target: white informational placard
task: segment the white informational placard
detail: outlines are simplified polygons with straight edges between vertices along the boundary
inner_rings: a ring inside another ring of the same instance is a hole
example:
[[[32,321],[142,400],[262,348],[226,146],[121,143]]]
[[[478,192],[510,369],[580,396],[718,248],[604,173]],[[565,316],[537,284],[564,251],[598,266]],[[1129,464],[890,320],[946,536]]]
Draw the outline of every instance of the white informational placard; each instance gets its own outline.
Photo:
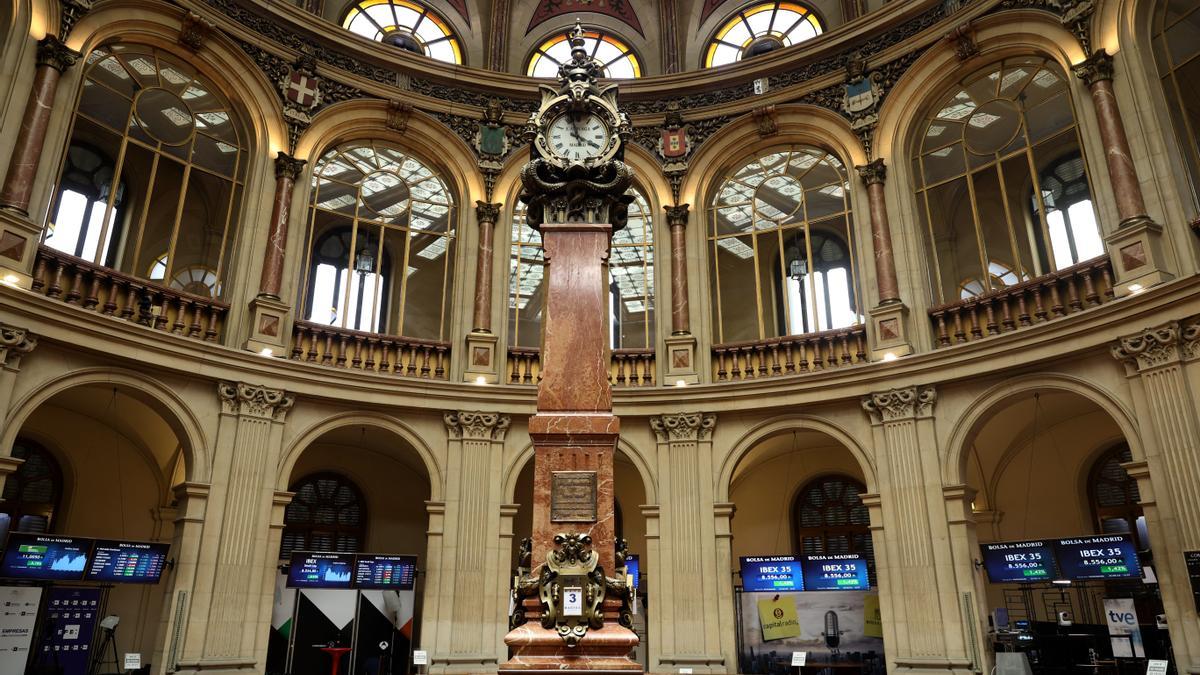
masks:
[[[423,650],[415,650],[413,653],[413,665],[428,665],[428,656],[427,651]]]
[[[804,667],[806,664],[807,656],[807,652],[797,651],[792,653],[791,667]]]
[[[575,617],[582,616],[583,612],[583,587],[565,587],[563,590],[563,615],[569,617]]]
[[[135,670],[141,668],[141,653],[126,653],[124,656],[124,670]]]
[[[1147,666],[1146,675],[1166,675],[1168,667],[1168,660],[1158,660],[1152,659],[1148,661]]]
[[[0,587],[0,673],[24,673],[29,656],[33,633],[36,624],[42,589],[34,587]]]

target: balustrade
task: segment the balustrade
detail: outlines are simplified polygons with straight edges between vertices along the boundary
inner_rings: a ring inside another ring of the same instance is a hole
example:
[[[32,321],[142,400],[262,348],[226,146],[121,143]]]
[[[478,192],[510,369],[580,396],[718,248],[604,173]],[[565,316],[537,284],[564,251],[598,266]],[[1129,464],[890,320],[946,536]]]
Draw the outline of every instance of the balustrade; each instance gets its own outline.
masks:
[[[610,362],[609,381],[614,387],[626,388],[637,387],[654,387],[657,381],[655,370],[655,352],[651,349],[618,349],[612,351]],[[540,350],[535,348],[511,347],[508,349],[507,380],[510,384],[537,384],[541,378]]]
[[[1018,330],[1106,303],[1114,298],[1111,266],[1108,256],[1101,256],[1053,273],[983,295],[938,306],[929,311],[938,347],[975,341],[988,337]]]
[[[292,347],[290,355],[291,360],[343,368],[415,378],[445,380],[450,343],[416,339],[358,331],[302,321],[294,323]]]
[[[859,326],[802,335],[793,335],[757,341],[717,344],[712,347],[714,381],[742,381],[799,374],[849,366],[867,362],[865,327]]]
[[[44,246],[39,246],[33,271],[31,289],[35,292],[107,316],[112,316],[162,331],[212,342],[219,339],[230,306],[218,301],[169,288],[119,272]]]

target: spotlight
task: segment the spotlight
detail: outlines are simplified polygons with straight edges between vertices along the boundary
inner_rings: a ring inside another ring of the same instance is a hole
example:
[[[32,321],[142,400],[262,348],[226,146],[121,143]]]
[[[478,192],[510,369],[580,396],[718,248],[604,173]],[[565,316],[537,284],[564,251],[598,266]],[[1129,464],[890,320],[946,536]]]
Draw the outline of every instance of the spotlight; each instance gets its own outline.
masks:
[[[10,273],[5,275],[2,279],[3,283],[11,286],[15,286],[19,283],[20,279],[17,275]]]
[[[888,352],[883,355],[883,361],[888,362],[897,360],[898,356],[893,352]]]
[[[1128,286],[1128,291],[1132,294],[1137,294],[1142,292],[1146,289],[1142,285],[1137,283],[1133,283]]]
[[[265,347],[258,353],[262,356],[267,357],[273,357],[273,348]]]
[[[675,387],[686,387],[688,383],[684,380],[680,379],[675,381]]]
[[[480,375],[475,378],[474,383],[477,385],[486,385],[487,381],[486,376]]]

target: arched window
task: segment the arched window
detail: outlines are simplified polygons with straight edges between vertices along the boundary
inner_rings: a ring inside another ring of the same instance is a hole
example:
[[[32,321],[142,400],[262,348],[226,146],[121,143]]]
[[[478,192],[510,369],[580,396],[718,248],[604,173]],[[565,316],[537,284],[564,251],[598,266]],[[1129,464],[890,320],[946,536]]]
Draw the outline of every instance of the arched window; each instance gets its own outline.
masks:
[[[184,61],[153,47],[116,43],[93,51],[87,58],[87,66],[63,168],[43,241],[47,246],[123,272],[203,296],[219,297],[230,262],[247,155],[238,117],[219,88]]]
[[[289,488],[295,495],[285,511],[280,554],[281,559],[288,559],[293,551],[321,551],[355,553],[364,550],[367,517],[365,501],[357,485],[342,475],[334,473],[321,473],[304,477]]]
[[[449,329],[455,231],[453,200],[445,181],[423,162],[394,147],[380,142],[351,142],[326,152],[314,166],[310,238],[302,303],[304,318],[313,322],[364,331],[390,333],[414,338],[446,340]]]
[[[704,66],[709,67],[724,65],[793,45],[812,38],[822,33],[823,29],[820,21],[811,9],[802,4],[793,2],[760,2],[741,9],[728,19],[715,34],[706,51]]]
[[[584,48],[590,57],[599,60],[603,67],[604,77],[619,79],[638,78],[641,74],[640,61],[632,49],[621,40],[607,33],[596,30],[586,30],[584,34]],[[559,66],[571,60],[569,39],[571,32],[566,31],[552,36],[535,49],[528,62],[527,75],[534,77],[552,78],[557,76]]]
[[[1132,461],[1131,451],[1127,444],[1122,443],[1105,452],[1093,465],[1089,478],[1088,491],[1091,508],[1099,533],[1108,534],[1126,533],[1133,534],[1140,550],[1149,549],[1149,538],[1137,483],[1121,465]]]
[[[848,327],[860,322],[848,180],[844,164],[832,154],[812,146],[799,146],[784,150],[773,150],[737,167],[716,189],[710,205],[710,254],[716,342],[735,342]]]
[[[420,3],[407,0],[362,0],[350,5],[342,22],[343,27],[357,34],[410,52],[453,64],[459,64],[463,62],[460,42],[451,29],[448,22]]]
[[[1160,0],[1153,21],[1153,34],[1154,52],[1172,120],[1192,179],[1193,199],[1200,201],[1200,127],[1200,89],[1196,84],[1200,79],[1200,6],[1193,0]]]
[[[796,554],[801,555],[858,553],[863,555],[873,576],[874,562],[869,513],[861,498],[865,488],[852,478],[842,475],[830,475],[815,479],[799,491],[793,506],[792,518]]]
[[[63,487],[62,471],[54,457],[42,446],[28,439],[18,438],[13,447],[12,456],[23,461],[16,471],[7,477],[0,501],[0,542],[4,541],[7,532],[12,531],[44,533],[51,532],[54,525],[54,517],[60,505]]]
[[[635,198],[629,206],[627,227],[613,235],[609,263],[608,283],[610,303],[610,348],[649,348],[654,346],[654,272],[653,219],[646,197],[636,188],[632,187],[626,192]],[[510,267],[508,339],[510,346],[536,348],[540,346],[542,321],[545,299],[545,261],[540,232],[527,225],[525,205],[518,203],[513,212]]]
[[[1066,76],[1058,65],[1044,58],[1022,57],[1001,61],[968,76],[939,99],[922,128],[914,164],[920,217],[927,232],[929,269],[935,302],[958,300],[968,291],[975,296],[1057,270],[1103,253]]]

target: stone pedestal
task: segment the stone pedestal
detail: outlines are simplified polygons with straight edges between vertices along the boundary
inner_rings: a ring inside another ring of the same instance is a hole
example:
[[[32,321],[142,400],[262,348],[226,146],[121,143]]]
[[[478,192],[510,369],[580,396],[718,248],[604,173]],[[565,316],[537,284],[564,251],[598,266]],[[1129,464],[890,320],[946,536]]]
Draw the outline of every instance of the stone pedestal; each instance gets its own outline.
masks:
[[[31,287],[32,279],[31,274],[33,270],[41,228],[26,216],[13,210],[0,209],[0,281],[26,289]]]
[[[250,306],[252,318],[251,333],[245,348],[253,352],[265,353],[264,350],[270,350],[270,355],[286,358],[292,324],[290,315],[291,307],[277,299],[261,295],[251,301]]]
[[[1123,225],[1105,239],[1114,272],[1113,291],[1118,298],[1175,278],[1168,270],[1162,238],[1162,226],[1147,218],[1142,218]]]
[[[871,361],[885,360],[889,354],[895,357],[904,356],[913,353],[907,325],[907,307],[901,302],[897,301],[874,307],[869,313],[872,328],[867,334],[872,337]]]
[[[471,332],[466,335],[466,366],[463,377],[463,381],[483,384],[494,384],[500,382],[499,367],[503,360],[498,358],[498,337],[490,332]]]
[[[665,363],[663,368],[664,382],[667,386],[677,385],[681,381],[687,384],[694,384],[700,382],[696,364],[696,338],[690,334],[682,334],[665,337]]]

